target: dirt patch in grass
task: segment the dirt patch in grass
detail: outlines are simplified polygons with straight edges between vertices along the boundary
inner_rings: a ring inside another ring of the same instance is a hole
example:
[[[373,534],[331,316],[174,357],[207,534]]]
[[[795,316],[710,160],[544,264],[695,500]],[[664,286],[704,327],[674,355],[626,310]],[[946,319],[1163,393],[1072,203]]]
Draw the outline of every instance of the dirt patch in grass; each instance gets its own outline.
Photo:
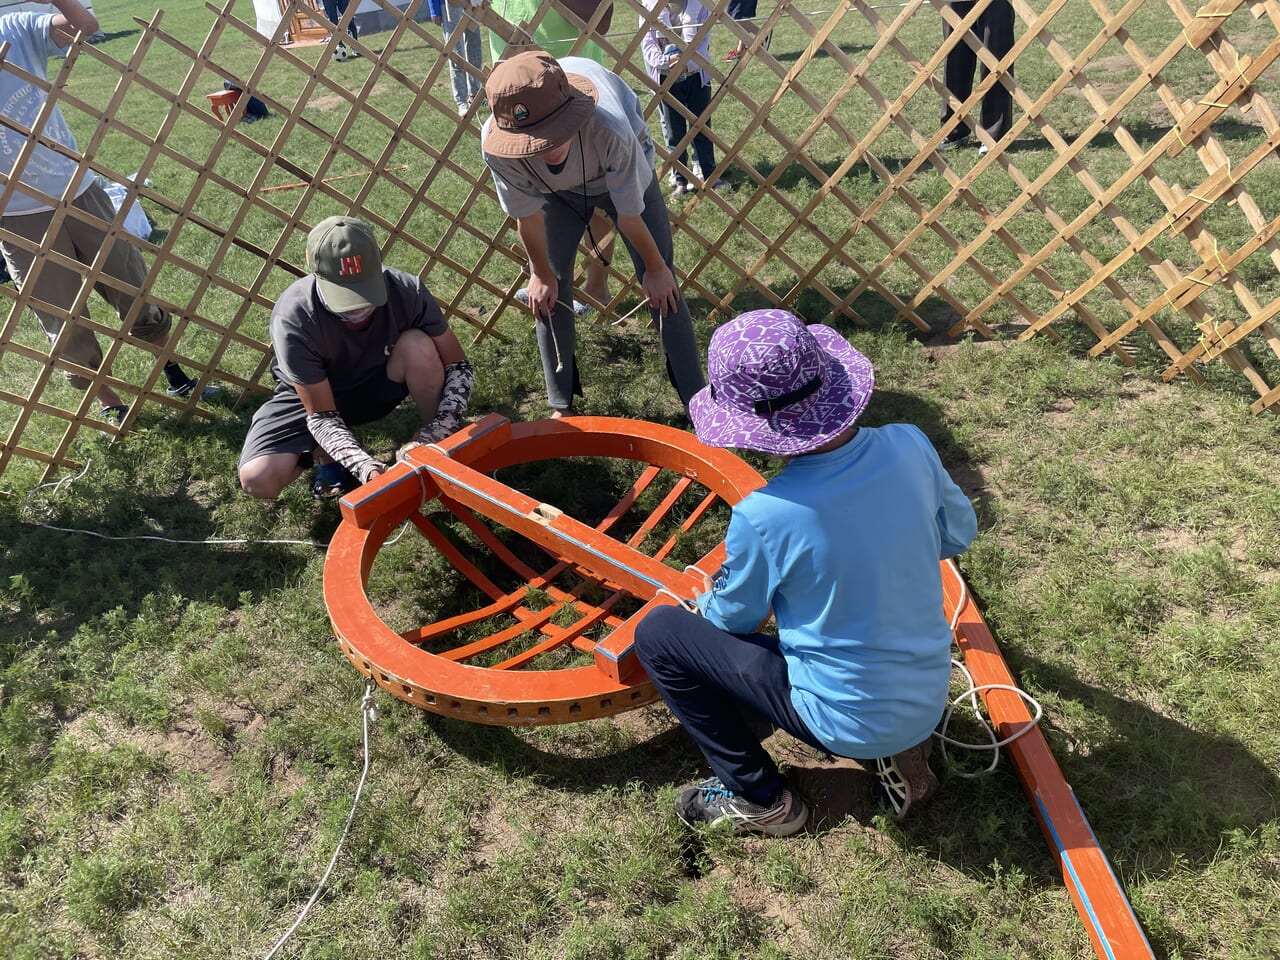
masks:
[[[217,793],[225,789],[232,776],[230,757],[224,744],[215,740],[193,720],[183,719],[166,732],[126,727],[115,718],[99,714],[84,714],[66,727],[66,734],[82,746],[108,749],[123,745],[133,746],[151,756],[161,758],[168,769],[202,774],[208,777],[211,791]]]
[[[666,706],[661,703],[654,703],[616,716],[611,720],[631,742],[638,743],[648,741],[671,729],[677,722]]]
[[[328,111],[349,107],[351,101],[350,97],[346,97],[335,94],[327,94],[311,98],[307,108]],[[377,83],[374,88],[371,102],[376,101],[380,95],[387,97],[395,91],[386,83]]]
[[[937,362],[951,357],[958,353],[963,343],[945,334],[936,334],[923,342],[923,351],[926,357],[932,361]],[[1002,350],[1007,348],[1008,341],[1000,340],[974,340],[971,346],[983,350]]]
[[[474,843],[472,849],[471,861],[478,868],[494,868],[501,862],[504,856],[520,849],[526,843],[526,838],[522,830],[511,822],[506,815],[506,810],[500,805],[492,805],[484,815],[478,818],[473,828]]]
[[[210,791],[216,794],[226,792],[232,778],[234,753],[265,728],[266,719],[243,701],[224,701],[198,706],[187,699],[175,705],[178,717],[166,731],[127,726],[117,718],[107,714],[88,712],[75,717],[65,725],[64,732],[72,741],[87,748],[108,750],[118,746],[132,746],[162,761],[169,770],[201,774],[208,778]]]
[[[869,822],[875,812],[873,789],[874,777],[863,764],[854,760],[825,754],[795,739],[783,732],[775,732],[765,745],[779,763],[792,783],[810,805],[812,829],[830,829],[850,817],[862,824]]]

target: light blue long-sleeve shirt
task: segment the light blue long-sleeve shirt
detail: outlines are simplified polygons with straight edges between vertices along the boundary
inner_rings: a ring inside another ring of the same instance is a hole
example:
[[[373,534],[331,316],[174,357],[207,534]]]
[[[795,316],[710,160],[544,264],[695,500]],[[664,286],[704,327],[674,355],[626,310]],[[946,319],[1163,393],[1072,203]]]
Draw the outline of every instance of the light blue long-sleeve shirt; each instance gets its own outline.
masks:
[[[898,424],[860,430],[852,440],[834,451],[793,458],[773,480],[734,507],[726,539],[727,560],[698,604],[707,619],[731,633],[755,632],[773,608],[788,669],[793,706],[819,741],[837,755],[866,759],[899,753],[928,738],[945,706],[950,668],[951,631],[944,613],[939,561],[964,551],[977,532],[976,515],[967,498],[946,472],[927,437],[913,425]]]

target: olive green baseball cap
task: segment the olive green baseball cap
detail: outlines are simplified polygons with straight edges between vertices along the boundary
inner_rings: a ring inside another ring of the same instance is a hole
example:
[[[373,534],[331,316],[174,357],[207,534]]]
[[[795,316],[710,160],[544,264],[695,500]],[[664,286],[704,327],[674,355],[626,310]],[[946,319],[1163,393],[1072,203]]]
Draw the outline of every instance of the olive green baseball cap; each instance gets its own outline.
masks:
[[[308,269],[317,277],[316,282],[325,303],[334,312],[343,313],[381,306],[387,302],[386,282],[383,275],[380,249],[371,227],[361,219],[345,216],[332,216],[320,222],[309,232],[306,252]]]

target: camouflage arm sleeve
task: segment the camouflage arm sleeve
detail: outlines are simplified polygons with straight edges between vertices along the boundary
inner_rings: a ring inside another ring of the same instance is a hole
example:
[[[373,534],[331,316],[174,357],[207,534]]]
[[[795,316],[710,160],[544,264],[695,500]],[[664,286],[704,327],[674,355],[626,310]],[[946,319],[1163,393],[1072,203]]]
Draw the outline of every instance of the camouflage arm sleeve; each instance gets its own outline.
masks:
[[[464,359],[445,366],[442,395],[434,419],[425,432],[431,435],[431,442],[437,442],[457,431],[462,425],[462,418],[466,411],[474,384],[474,368],[470,360]]]
[[[307,418],[307,427],[316,441],[334,461],[339,463],[362,483],[366,483],[374,469],[381,469],[383,465],[370,456],[360,445],[337,410],[310,413]]]

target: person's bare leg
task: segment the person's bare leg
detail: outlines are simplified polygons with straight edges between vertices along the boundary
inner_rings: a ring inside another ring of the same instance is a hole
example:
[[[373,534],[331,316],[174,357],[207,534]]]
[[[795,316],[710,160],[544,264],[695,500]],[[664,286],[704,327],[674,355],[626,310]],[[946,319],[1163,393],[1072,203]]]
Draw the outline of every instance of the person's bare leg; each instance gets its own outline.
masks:
[[[298,479],[304,471],[297,454],[293,453],[264,454],[247,462],[239,469],[239,479],[243,490],[251,496],[258,499],[269,500],[275,499],[288,485]]]
[[[124,402],[117,392],[109,386],[103,384],[99,389],[97,395],[99,402],[104,409],[114,407],[125,406]]]
[[[387,367],[387,378],[395,382],[405,384],[418,409],[422,426],[428,426],[435,417],[444,386],[444,368],[435,344],[425,332],[413,328],[401,334],[388,360]]]

